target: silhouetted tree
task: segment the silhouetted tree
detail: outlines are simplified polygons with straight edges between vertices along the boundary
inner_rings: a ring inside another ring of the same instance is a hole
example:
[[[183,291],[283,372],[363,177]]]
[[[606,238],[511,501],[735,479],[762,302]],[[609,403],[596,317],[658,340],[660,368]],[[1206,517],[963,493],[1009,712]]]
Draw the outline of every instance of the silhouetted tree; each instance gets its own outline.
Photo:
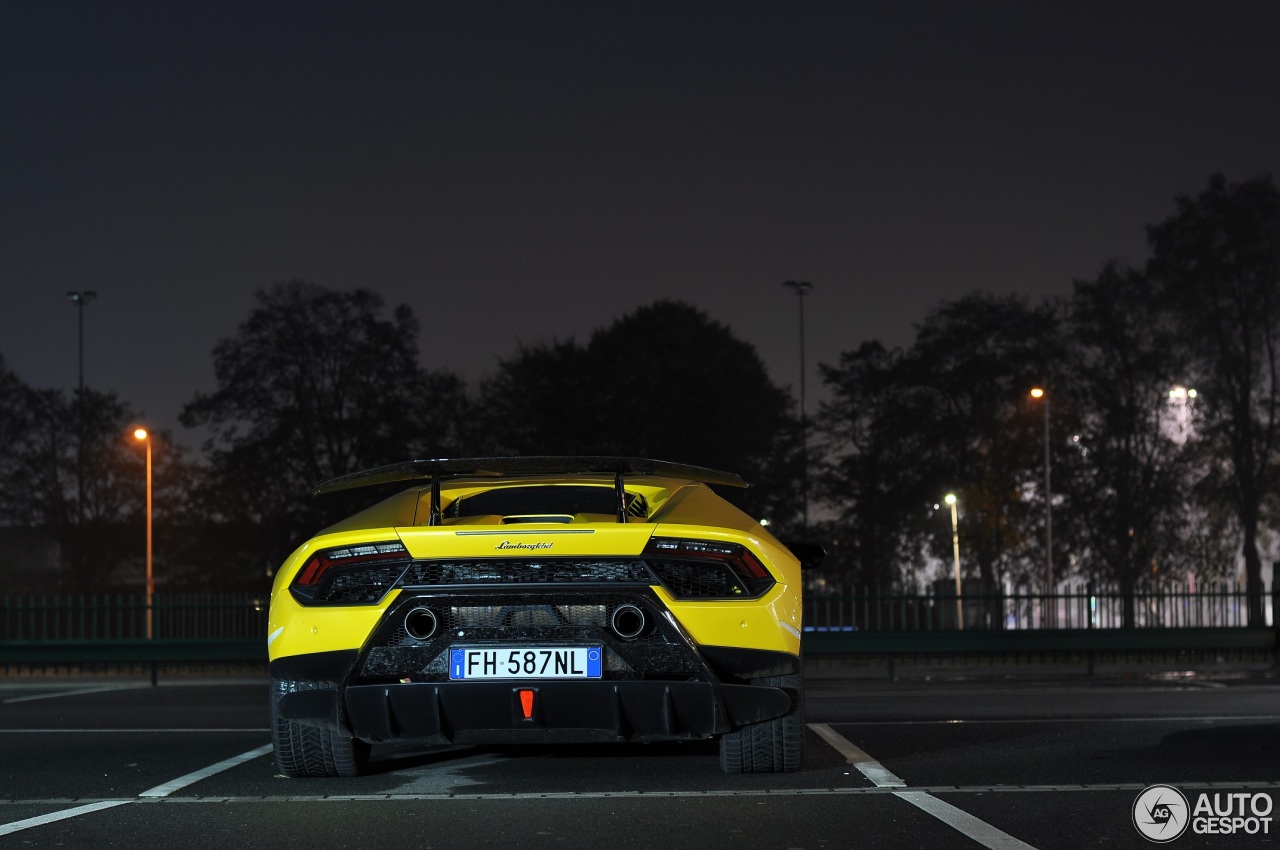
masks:
[[[315,501],[309,494],[313,485],[333,477],[418,456],[447,456],[456,448],[457,424],[465,419],[465,395],[461,380],[450,374],[424,371],[418,364],[416,320],[407,306],[396,307],[390,319],[382,318],[383,300],[370,290],[336,291],[297,280],[258,291],[256,307],[234,336],[220,341],[213,351],[217,388],[212,394],[199,394],[182,410],[182,424],[212,431],[204,446],[208,461],[204,487],[196,500],[207,517],[225,526],[217,543],[224,567],[260,577],[305,537],[369,500],[364,492]]]
[[[916,383],[928,389],[928,409],[921,411],[922,421],[936,429],[924,449],[934,471],[922,479],[934,488],[931,499],[936,502],[946,489],[957,488],[962,513],[963,554],[976,563],[983,586],[995,588],[1010,569],[1019,580],[1044,576],[1041,568],[1025,566],[1033,550],[1043,560],[1043,434],[1040,408],[1027,405],[1029,388],[1041,384],[1051,396],[1054,427],[1050,435],[1051,460],[1058,475],[1066,472],[1063,435],[1072,433],[1074,414],[1070,388],[1059,366],[1065,356],[1054,305],[1033,306],[1023,297],[976,293],[943,305],[926,318],[908,355]],[[949,551],[949,528],[934,540],[944,554]],[[1055,541],[1055,564],[1066,542],[1060,535]]]
[[[741,503],[757,516],[767,516],[784,530],[797,524],[798,462],[794,451],[796,435],[789,394],[771,382],[755,348],[696,308],[680,302],[662,301],[640,308],[593,334],[585,346],[562,341],[523,349],[513,358],[501,362],[497,374],[485,381],[482,390],[485,429],[497,451],[524,454],[593,454],[649,457],[734,471],[754,484]]]
[[[600,390],[585,349],[571,340],[521,346],[513,357],[501,360],[495,373],[483,382],[481,393],[483,403],[478,410],[480,439],[484,454],[563,455],[599,454],[600,444],[595,395]]]
[[[1077,444],[1077,476],[1064,478],[1060,489],[1066,501],[1062,513],[1081,549],[1082,565],[1089,576],[1117,583],[1123,595],[1123,625],[1135,626],[1134,593],[1137,583],[1159,570],[1167,574],[1192,565],[1187,530],[1192,527],[1190,458],[1170,428],[1169,389],[1185,379],[1171,327],[1157,306],[1154,283],[1143,273],[1111,262],[1092,281],[1077,281],[1071,303],[1072,378],[1082,414]]]
[[[841,354],[838,367],[820,364],[821,375],[831,392],[830,400],[821,402],[816,420],[820,447],[828,462],[818,478],[818,496],[838,509],[838,521],[827,530],[834,538],[823,541],[830,552],[823,571],[861,586],[891,586],[898,581],[902,564],[913,561],[915,522],[923,498],[918,464],[920,441],[927,438],[916,413],[918,391],[905,381],[902,352],[873,341]]]
[[[58,542],[62,553],[62,585],[88,592],[120,580],[120,566],[142,556],[145,540],[142,529],[144,479],[141,456],[128,445],[136,414],[114,394],[88,390],[71,400],[60,390],[30,388],[18,379],[0,357],[0,436],[5,446],[0,465],[0,524],[43,530]],[[82,522],[78,509],[77,458],[80,422],[84,429],[84,514]]]
[[[0,352],[0,444],[5,447],[0,453],[0,525],[17,525],[21,520],[19,514],[26,511],[30,500],[29,491],[30,485],[25,474],[23,459],[25,448],[32,435],[32,421],[31,396],[33,391],[11,370],[4,356]]]
[[[843,355],[840,368],[823,370],[834,399],[821,416],[832,465],[824,480],[824,494],[841,508],[858,540],[853,550],[862,552],[856,574],[860,580],[885,582],[895,569],[901,578],[926,541],[937,557],[951,559],[950,523],[930,511],[947,491],[955,491],[960,501],[963,563],[993,589],[1005,571],[1024,564],[1041,511],[1022,496],[1035,485],[1040,434],[1022,401],[1032,384],[1048,381],[1057,399],[1067,394],[1049,366],[1062,356],[1055,311],[1051,306],[1031,307],[1024,299],[975,293],[953,302],[945,302],[925,319],[908,351],[890,354],[874,344],[864,344],[857,352]]]
[[[1162,286],[1164,306],[1169,310],[1192,370],[1204,423],[1202,438],[1218,447],[1230,468],[1230,493],[1241,525],[1250,625],[1264,626],[1261,565],[1258,543],[1259,524],[1267,502],[1276,496],[1280,400],[1280,192],[1270,177],[1229,184],[1222,175],[1214,175],[1205,190],[1195,197],[1178,196],[1175,215],[1147,229],[1152,251],[1150,270]]]

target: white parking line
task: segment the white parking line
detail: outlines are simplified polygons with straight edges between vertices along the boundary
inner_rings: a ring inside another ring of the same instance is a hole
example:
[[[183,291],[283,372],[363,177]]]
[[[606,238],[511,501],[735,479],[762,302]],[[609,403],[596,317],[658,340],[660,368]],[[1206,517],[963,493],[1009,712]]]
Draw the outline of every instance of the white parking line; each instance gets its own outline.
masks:
[[[196,733],[203,734],[209,733],[264,734],[269,733],[269,728],[218,728],[196,727],[191,728],[177,727],[161,727],[159,728],[32,728],[0,729],[0,734],[150,734]]]
[[[138,685],[105,685],[99,686],[72,689],[8,698],[0,700],[0,704],[11,704],[64,697],[105,692],[118,690],[133,689],[144,686]]]
[[[202,780],[267,754],[273,750],[273,746],[268,744],[258,748],[186,775],[138,794],[138,799],[164,798],[176,791]],[[0,836],[130,803],[136,801],[132,799],[100,801],[48,814],[6,824],[0,824]]]
[[[953,805],[923,791],[898,791],[893,795],[914,805],[937,818],[973,840],[992,850],[1035,850],[1031,846]]]
[[[1114,723],[1219,722],[1228,721],[1251,722],[1273,722],[1280,719],[1280,714],[1260,714],[1256,715],[1180,715],[1137,717],[1066,717],[1044,718],[1007,718],[900,720],[859,720],[839,721],[839,726],[878,726],[983,725],[1039,725],[1062,724]]]
[[[943,795],[1126,793],[1131,796],[1147,787],[1146,782],[1089,784],[1029,785],[921,786],[910,788],[862,786],[791,788],[747,788],[716,790],[660,790],[629,791],[625,790],[467,793],[463,791],[410,793],[337,794],[328,793],[263,796],[172,796],[148,799],[147,804],[267,804],[345,802],[394,802],[417,801],[444,802],[522,802],[543,800],[648,799],[695,799],[757,797],[773,798],[796,797],[847,797],[896,796],[918,793]],[[1179,789],[1280,789],[1280,779],[1179,783]],[[0,807],[8,805],[43,805],[55,802],[35,799],[0,799]],[[139,802],[131,799],[108,802]]]
[[[139,794],[139,798],[149,798],[166,797],[176,791],[207,778],[255,759],[273,751],[273,744],[267,744],[258,748],[162,784]]]
[[[0,824],[0,836],[6,835],[30,828],[47,824],[125,804],[133,801],[127,800],[107,800],[84,805],[69,809],[6,824]]]
[[[1033,847],[949,803],[921,790],[902,790],[893,792],[895,796],[913,805],[945,823],[990,850],[1036,850]],[[831,745],[853,766],[875,785],[882,788],[906,788],[907,784],[860,748],[836,732],[828,724],[809,724],[809,728]]]
[[[906,783],[858,747],[836,732],[828,724],[809,724],[809,728],[815,732],[842,755],[850,765],[854,767],[878,787],[905,787]]]

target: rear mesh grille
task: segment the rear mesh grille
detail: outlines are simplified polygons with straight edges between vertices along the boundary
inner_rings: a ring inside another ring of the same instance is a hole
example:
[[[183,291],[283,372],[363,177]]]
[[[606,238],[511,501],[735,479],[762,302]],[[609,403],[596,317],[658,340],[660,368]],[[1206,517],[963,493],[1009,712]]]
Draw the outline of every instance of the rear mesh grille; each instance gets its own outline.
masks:
[[[500,584],[610,582],[653,584],[654,578],[644,562],[631,560],[558,559],[554,560],[479,559],[451,561],[421,561],[413,563],[403,577],[402,586],[409,587],[445,586],[459,584]]]
[[[523,646],[602,646],[606,652],[605,679],[638,679],[652,676],[686,678],[706,674],[705,665],[674,625],[663,616],[664,609],[648,588],[564,589],[544,587],[495,591],[481,590],[411,593],[394,603],[371,636],[352,681],[448,681],[448,651],[455,646],[491,646],[507,649]],[[629,640],[620,639],[609,627],[611,615],[620,605],[634,605],[645,611],[646,623],[642,633]],[[422,608],[432,611],[440,624],[433,634],[417,640],[408,634],[403,623],[410,611]]]
[[[413,561],[331,571],[311,588],[292,587],[295,597],[302,604],[363,605],[380,603],[391,589],[402,588],[418,590],[443,587],[484,586],[504,587],[601,584],[615,586],[649,586],[661,584],[676,599],[723,599],[759,597],[775,583],[771,578],[746,582],[724,561],[694,558],[680,559],[498,559]]]
[[[678,561],[664,561],[651,564],[651,569],[664,586],[676,597],[684,599],[699,598],[729,598],[753,595],[724,562]]]
[[[471,635],[481,634],[488,639],[535,636],[576,638],[584,635],[583,628],[598,629],[606,626],[613,607],[602,604],[577,604],[563,605],[518,603],[471,605],[466,606],[438,604],[430,606],[439,619],[441,633],[462,632]],[[409,636],[402,623],[389,632],[386,645],[415,645],[420,643]]]
[[[319,601],[345,604],[378,603],[396,583],[403,569],[403,564],[396,564],[389,567],[374,567],[344,571],[334,571],[333,575],[322,581],[322,590],[317,597]]]

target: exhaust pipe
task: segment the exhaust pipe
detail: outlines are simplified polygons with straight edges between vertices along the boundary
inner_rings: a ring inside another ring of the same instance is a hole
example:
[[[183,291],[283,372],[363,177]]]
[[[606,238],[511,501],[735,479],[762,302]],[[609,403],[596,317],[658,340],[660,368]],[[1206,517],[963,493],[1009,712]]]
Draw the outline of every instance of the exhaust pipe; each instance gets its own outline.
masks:
[[[611,627],[618,636],[626,640],[634,639],[645,631],[647,624],[647,619],[643,610],[632,604],[625,604],[617,607],[612,614],[610,622]]]
[[[404,627],[407,634],[412,638],[419,641],[425,641],[430,639],[438,629],[439,623],[437,616],[431,609],[424,607],[415,607],[407,613],[404,620]]]

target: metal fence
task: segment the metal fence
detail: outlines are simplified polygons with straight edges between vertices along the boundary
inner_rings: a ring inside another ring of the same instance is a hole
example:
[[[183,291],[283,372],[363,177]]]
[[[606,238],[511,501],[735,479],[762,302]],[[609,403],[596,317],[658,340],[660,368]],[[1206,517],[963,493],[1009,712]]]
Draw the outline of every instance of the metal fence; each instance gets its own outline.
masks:
[[[810,658],[831,657],[887,664],[891,680],[897,665],[919,660],[998,659],[1035,663],[1076,659],[1091,674],[1096,661],[1139,658],[1185,661],[1193,656],[1280,663],[1276,628],[1247,626],[1247,594],[1233,585],[1195,591],[1186,588],[1135,593],[1128,603],[1118,591],[1100,592],[1085,586],[1049,596],[1027,592],[947,594],[938,584],[931,593],[826,587],[806,593],[804,647]],[[154,685],[160,670],[206,669],[209,664],[259,671],[266,662],[267,598],[251,594],[157,594],[150,609],[153,637],[147,640],[147,605],[142,594],[31,594],[0,596],[0,675],[149,670]],[[1129,604],[1136,627],[1125,628],[1123,612]],[[1280,603],[1268,593],[1266,612],[1280,611]]]
[[[956,630],[959,622],[963,629],[1004,630],[1156,628],[1214,628],[1247,627],[1248,623],[1248,598],[1244,587],[1235,582],[1199,588],[1189,585],[1137,590],[1127,595],[1115,588],[1101,589],[1088,584],[1068,585],[1051,595],[1018,588],[1007,592],[962,592],[958,597],[946,581],[922,591],[883,590],[879,588],[825,587],[812,589],[805,594],[805,631],[879,631]],[[1275,626],[1275,601],[1269,589],[1262,598],[1266,625]]]
[[[0,596],[0,641],[134,640],[147,638],[147,608],[145,596],[140,594],[30,594]],[[151,608],[152,634],[155,639],[266,639],[268,599],[264,595],[242,594],[155,594]]]
[[[1114,589],[1101,590],[1084,585],[1066,587],[1054,596],[1026,591],[991,593],[946,593],[941,584],[923,591],[829,586],[805,592],[805,631],[822,632],[955,630],[961,620],[965,630],[1115,629],[1125,627],[1125,605],[1131,606],[1133,628],[1227,628],[1248,626],[1248,600],[1244,588],[1233,584],[1196,589],[1186,587],[1136,591],[1127,603],[1124,594]],[[146,638],[147,606],[142,594],[28,594],[0,596],[0,641],[71,640],[129,640]],[[267,599],[264,595],[242,594],[156,594],[151,610],[154,639],[264,639],[267,629]],[[1275,626],[1272,594],[1264,595],[1265,624]]]

